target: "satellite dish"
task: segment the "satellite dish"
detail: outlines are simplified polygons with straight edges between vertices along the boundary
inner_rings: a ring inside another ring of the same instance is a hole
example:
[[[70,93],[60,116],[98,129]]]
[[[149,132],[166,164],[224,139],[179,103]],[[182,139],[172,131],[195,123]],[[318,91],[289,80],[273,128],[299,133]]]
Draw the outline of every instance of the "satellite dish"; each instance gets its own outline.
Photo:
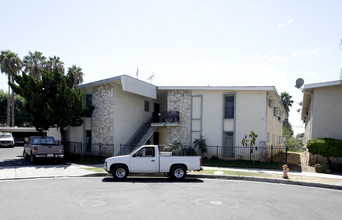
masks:
[[[296,84],[295,87],[299,89],[300,88],[303,86],[304,82],[305,81],[301,78],[299,78],[296,80]]]

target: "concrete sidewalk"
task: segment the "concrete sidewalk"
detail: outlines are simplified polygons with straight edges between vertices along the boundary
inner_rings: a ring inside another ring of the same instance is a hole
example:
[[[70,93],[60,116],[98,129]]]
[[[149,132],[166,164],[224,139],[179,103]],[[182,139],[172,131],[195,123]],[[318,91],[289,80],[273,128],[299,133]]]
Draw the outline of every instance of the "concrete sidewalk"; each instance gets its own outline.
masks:
[[[194,173],[194,176],[201,178],[213,178],[222,179],[241,180],[254,181],[274,183],[286,184],[307,186],[334,189],[342,190],[342,175],[326,174],[322,173],[306,172],[288,172],[288,179],[282,178],[283,174],[284,173],[280,170],[250,169],[232,168],[206,167],[203,167],[203,171],[198,174]]]
[[[28,179],[37,178],[43,178],[66,177],[70,177],[89,176],[93,175],[95,176],[99,174],[99,172],[88,170],[95,167],[99,167],[101,165],[88,166],[73,164],[66,165],[62,165],[36,165],[21,167],[17,166],[9,167],[0,167],[0,180]]]
[[[270,170],[266,169],[248,168],[231,168],[213,167],[209,167],[203,166],[201,167],[205,170],[217,170],[221,171],[228,170],[232,171],[249,172],[253,172],[263,174],[277,174],[282,175],[284,171],[280,170]],[[342,181],[342,175],[329,174],[323,173],[307,172],[303,172],[289,171],[288,174],[290,176],[297,176],[316,177],[325,178],[338,179]]]

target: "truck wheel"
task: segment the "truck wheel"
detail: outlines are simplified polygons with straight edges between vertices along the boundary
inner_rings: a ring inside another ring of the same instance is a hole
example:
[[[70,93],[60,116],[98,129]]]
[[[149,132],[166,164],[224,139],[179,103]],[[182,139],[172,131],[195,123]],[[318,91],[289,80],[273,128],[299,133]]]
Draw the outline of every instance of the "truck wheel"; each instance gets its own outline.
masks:
[[[26,152],[25,151],[24,149],[23,154],[24,159],[28,159],[28,156]]]
[[[30,160],[33,165],[36,161],[36,158],[31,154],[30,159]]]
[[[180,165],[178,165],[174,166],[171,170],[171,174],[170,172],[172,178],[178,180],[183,180],[185,178],[186,174],[186,168],[185,170],[184,166]]]
[[[126,167],[122,165],[116,165],[112,170],[112,174],[114,179],[120,179],[118,180],[126,179],[128,174],[128,171]]]

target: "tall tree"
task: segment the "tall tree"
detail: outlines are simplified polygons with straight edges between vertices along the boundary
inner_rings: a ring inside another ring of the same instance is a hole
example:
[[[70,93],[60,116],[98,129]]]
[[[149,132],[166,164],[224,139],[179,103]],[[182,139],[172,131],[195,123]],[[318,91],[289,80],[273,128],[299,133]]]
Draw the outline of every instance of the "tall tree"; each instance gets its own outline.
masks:
[[[74,65],[68,69],[68,74],[72,74],[74,79],[74,85],[72,86],[76,86],[83,83],[83,73],[81,67],[76,67],[78,66]]]
[[[41,71],[43,68],[46,62],[46,57],[42,56],[42,52],[35,51],[33,54],[30,50],[29,53],[29,55],[25,56],[23,60],[23,64],[24,70],[25,72],[38,78],[42,77],[41,76]]]
[[[24,105],[25,101],[22,97],[17,94],[15,94],[15,120],[15,126],[25,127],[32,126],[32,118],[28,112],[25,109]],[[5,114],[2,115],[3,114],[1,113],[6,113],[7,99],[7,93],[6,93],[2,90],[0,90],[0,111],[1,115],[0,119],[0,126],[6,126],[6,118]]]
[[[281,95],[281,101],[287,113],[290,111],[289,108],[290,107],[292,107],[292,105],[294,101],[293,102],[292,97],[293,96],[289,95],[290,94],[286,92],[282,92]]]
[[[60,129],[63,141],[65,135],[63,129],[67,126],[80,126],[83,122],[82,118],[83,110],[83,96],[81,90],[72,87],[73,81],[63,74],[56,68],[51,72],[44,70],[41,71],[41,80],[31,75],[28,75],[23,72],[21,76],[17,75],[14,77],[16,84],[10,83],[12,89],[22,96],[26,100],[25,105],[26,110],[32,115],[33,124],[38,131],[47,130],[49,127],[56,126]],[[71,82],[71,86],[69,86],[69,82]]]
[[[56,69],[61,73],[59,74],[63,74],[63,76],[65,72],[64,67],[64,62],[61,61],[60,58],[60,57],[53,56],[55,57],[49,57],[49,59],[46,63],[45,65],[45,69],[50,72],[52,72]]]
[[[0,60],[0,64],[1,72],[7,74],[8,76],[8,83],[10,84],[13,77],[21,70],[22,66],[22,62],[18,56],[18,55],[13,52],[9,50],[4,50],[6,51],[1,51]],[[14,126],[14,92],[12,95],[12,101],[10,97],[11,91],[10,85],[8,88],[7,113],[7,126],[10,126],[10,110],[12,107],[12,126]]]

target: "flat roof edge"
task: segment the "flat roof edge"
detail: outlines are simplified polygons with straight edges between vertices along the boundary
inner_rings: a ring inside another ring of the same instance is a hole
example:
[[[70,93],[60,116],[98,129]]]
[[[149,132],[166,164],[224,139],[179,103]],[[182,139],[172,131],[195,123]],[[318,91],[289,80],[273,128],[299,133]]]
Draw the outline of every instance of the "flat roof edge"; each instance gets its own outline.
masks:
[[[321,82],[317,83],[307,84],[304,85],[304,89],[318,88],[321,87],[335,86],[341,84],[341,80],[337,80],[335,81]]]
[[[251,91],[272,91],[276,88],[273,86],[158,86],[157,88],[160,90],[235,90],[244,91],[242,90]]]

